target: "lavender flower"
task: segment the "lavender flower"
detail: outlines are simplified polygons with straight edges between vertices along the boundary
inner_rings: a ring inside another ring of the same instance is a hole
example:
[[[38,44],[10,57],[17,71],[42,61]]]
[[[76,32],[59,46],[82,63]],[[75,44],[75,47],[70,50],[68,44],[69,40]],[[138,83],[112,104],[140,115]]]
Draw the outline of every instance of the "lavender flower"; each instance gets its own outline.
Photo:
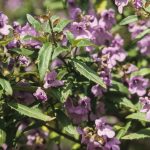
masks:
[[[108,63],[107,61],[108,65],[108,68],[110,68],[114,67],[117,63],[117,61],[121,62],[124,61],[127,55],[127,54],[122,47],[123,43],[123,41],[119,35],[116,35],[110,46],[111,47],[107,47],[102,50],[102,54],[105,55],[109,56],[108,57]]]
[[[142,107],[141,112],[142,112],[146,113],[146,117],[149,121],[150,119],[150,98],[148,97],[140,97],[140,102],[142,105]]]
[[[150,55],[150,34],[146,36],[139,41],[137,42],[139,43],[137,43],[141,53],[145,55]]]
[[[115,11],[112,9],[107,10],[103,11],[101,15],[101,19],[99,21],[99,25],[105,29],[108,30],[110,30],[115,23],[116,23],[115,16]]]
[[[90,39],[92,35],[91,34],[86,28],[86,27],[85,23],[81,22],[77,23],[79,22],[73,22],[71,25],[70,30],[74,35],[76,39],[81,39],[85,38]]]
[[[44,90],[40,89],[42,88],[40,87],[39,86],[35,93],[32,94],[39,100],[43,101],[47,101],[47,99],[48,99],[46,94]]]
[[[85,127],[84,129],[78,128],[77,129],[78,133],[81,134],[82,138],[81,143],[83,143],[87,145],[87,150],[95,150],[99,149],[106,150],[120,150],[119,145],[120,144],[119,140],[118,140],[114,137],[115,133],[112,129],[111,126],[107,125],[104,119],[105,118],[99,118],[101,119],[97,119],[95,122],[96,127],[94,129],[89,127]]]
[[[127,5],[128,5],[129,0],[115,0],[115,4],[119,7],[118,8],[119,13],[122,13],[123,12],[123,8]]]
[[[120,141],[118,139],[114,138],[110,139],[109,138],[102,150],[120,150],[119,143],[120,145]]]
[[[8,17],[4,14],[1,12],[0,13],[0,34],[4,35],[8,35],[10,32],[10,30],[8,29],[13,28],[9,25],[8,24]]]
[[[99,97],[97,96],[102,96],[103,95],[102,88],[97,84],[98,85],[94,85],[91,89],[91,93],[92,92],[94,96]]]
[[[57,87],[65,85],[64,84],[64,82],[56,79],[57,75],[56,71],[52,70],[54,71],[47,73],[44,79],[45,83],[44,82],[44,87],[45,89],[53,87]]]
[[[78,101],[78,102],[77,106],[74,105],[71,99],[68,99],[65,104],[65,107],[69,116],[73,121],[75,124],[78,124],[82,122],[83,121],[87,121],[88,119],[88,115],[91,110],[90,99],[91,98],[85,97],[81,99]]]
[[[128,30],[129,30],[130,33],[131,31],[131,35],[132,39],[135,39],[138,34],[139,34],[148,28],[148,25],[146,21],[141,20],[139,21],[138,22],[129,24]]]
[[[142,95],[146,94],[146,89],[149,85],[149,80],[144,78],[140,76],[135,76],[137,77],[133,77],[128,81],[129,83],[129,90],[131,94],[135,94],[135,93],[139,96],[144,96]]]
[[[19,60],[20,65],[29,66],[30,62],[31,63],[30,59],[25,56],[20,56],[18,60]]]
[[[138,9],[142,8],[143,4],[143,1],[141,0],[134,0],[133,3],[135,8]]]
[[[107,125],[104,118],[99,118],[101,119],[96,119],[95,122],[96,127],[98,131],[97,132],[99,136],[107,136],[109,138],[113,138],[115,136],[115,132],[113,131],[111,126]]]

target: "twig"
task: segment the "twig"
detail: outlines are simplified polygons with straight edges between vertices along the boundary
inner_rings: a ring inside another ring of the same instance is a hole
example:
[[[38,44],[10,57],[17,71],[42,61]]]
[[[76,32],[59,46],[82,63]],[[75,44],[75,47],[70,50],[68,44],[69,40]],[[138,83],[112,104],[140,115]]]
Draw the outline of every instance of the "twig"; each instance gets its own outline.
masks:
[[[54,128],[47,125],[45,125],[49,130],[53,131],[66,138],[76,143],[82,144],[80,142],[80,141],[74,138],[73,137],[61,132],[61,131],[58,130]]]

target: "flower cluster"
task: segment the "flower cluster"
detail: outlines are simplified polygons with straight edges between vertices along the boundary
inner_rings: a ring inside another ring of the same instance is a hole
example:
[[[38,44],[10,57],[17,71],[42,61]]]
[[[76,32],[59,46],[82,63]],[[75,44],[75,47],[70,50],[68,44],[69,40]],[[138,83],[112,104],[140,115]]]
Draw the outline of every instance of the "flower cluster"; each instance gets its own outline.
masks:
[[[84,129],[78,128],[78,132],[80,133],[82,137],[82,141],[81,142],[87,145],[87,150],[95,150],[99,148],[103,150],[120,150],[119,146],[120,142],[115,137],[114,139],[115,133],[112,128],[112,127],[107,124],[106,123],[105,119],[103,118],[99,118],[101,119],[96,119],[95,122],[95,128],[93,129],[94,128],[85,127]]]

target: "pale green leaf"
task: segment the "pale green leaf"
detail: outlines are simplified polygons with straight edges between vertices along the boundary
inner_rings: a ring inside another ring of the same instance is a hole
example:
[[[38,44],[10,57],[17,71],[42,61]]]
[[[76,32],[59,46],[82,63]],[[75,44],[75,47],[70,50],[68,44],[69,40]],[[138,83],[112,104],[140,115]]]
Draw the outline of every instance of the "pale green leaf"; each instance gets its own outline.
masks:
[[[4,79],[1,79],[0,77],[0,84],[3,89],[6,93],[8,95],[12,95],[13,91],[11,86],[9,82],[10,81],[8,81]]]
[[[126,126],[122,128],[116,136],[116,138],[120,139],[122,137],[125,135],[131,126],[131,121],[129,122],[125,125]]]
[[[34,17],[29,14],[27,14],[27,19],[29,22],[37,31],[41,30],[41,26],[40,22],[35,19]]]
[[[138,16],[136,15],[132,15],[130,16],[129,16],[123,19],[120,23],[120,25],[125,25],[138,21]]]
[[[0,129],[0,146],[5,143],[6,139],[6,134],[4,130]]]
[[[42,47],[39,52],[38,59],[38,68],[40,76],[40,78],[42,81],[45,75],[48,70],[49,65],[51,58],[52,51],[52,47],[51,43],[45,43]]]
[[[143,129],[135,133],[131,133],[121,138],[121,139],[126,140],[137,140],[146,138],[150,138],[150,128],[145,128],[147,129]]]
[[[150,68],[143,68],[138,71],[133,72],[131,75],[131,77],[138,76],[145,76],[150,74]]]
[[[54,52],[52,56],[52,60],[53,60],[62,53],[65,52],[70,51],[70,49],[61,47],[58,47],[54,49]]]
[[[146,119],[146,114],[141,112],[139,112],[131,114],[126,117],[128,119],[138,120],[141,121],[150,122],[150,121]]]

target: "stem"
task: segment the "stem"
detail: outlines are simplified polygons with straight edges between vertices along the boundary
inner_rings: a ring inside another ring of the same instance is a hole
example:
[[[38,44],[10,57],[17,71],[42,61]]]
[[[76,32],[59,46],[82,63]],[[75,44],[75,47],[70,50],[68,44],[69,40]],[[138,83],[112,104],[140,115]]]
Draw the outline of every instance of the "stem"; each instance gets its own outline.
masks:
[[[73,137],[61,132],[61,131],[58,130],[54,128],[47,125],[45,125],[48,129],[57,133],[61,136],[62,136],[76,143],[82,144],[80,142],[80,141],[74,138]]]
[[[52,36],[52,40],[55,46],[56,48],[57,46],[57,45],[55,37],[55,33],[54,33],[51,20],[49,18],[49,24],[51,31]]]

